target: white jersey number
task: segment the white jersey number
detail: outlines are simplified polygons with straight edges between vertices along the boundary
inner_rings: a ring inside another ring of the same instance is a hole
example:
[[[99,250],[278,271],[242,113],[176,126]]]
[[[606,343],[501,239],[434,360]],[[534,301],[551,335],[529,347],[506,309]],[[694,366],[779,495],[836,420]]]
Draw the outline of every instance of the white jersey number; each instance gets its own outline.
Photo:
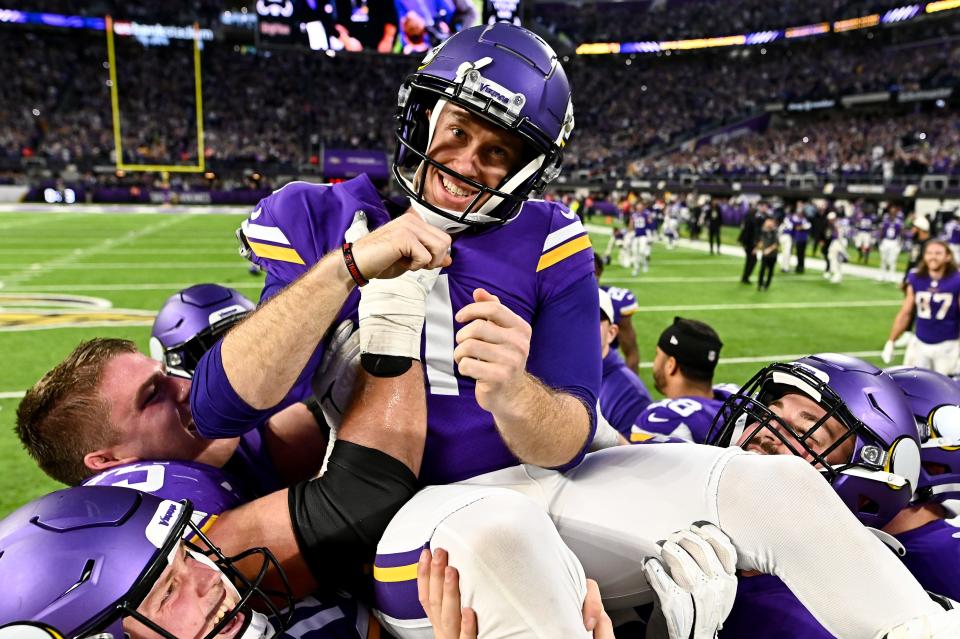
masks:
[[[929,291],[918,291],[915,296],[917,312],[917,317],[921,319],[929,319],[944,320],[952,305],[954,297],[952,293],[933,293]],[[933,314],[933,305],[938,305],[935,318]]]

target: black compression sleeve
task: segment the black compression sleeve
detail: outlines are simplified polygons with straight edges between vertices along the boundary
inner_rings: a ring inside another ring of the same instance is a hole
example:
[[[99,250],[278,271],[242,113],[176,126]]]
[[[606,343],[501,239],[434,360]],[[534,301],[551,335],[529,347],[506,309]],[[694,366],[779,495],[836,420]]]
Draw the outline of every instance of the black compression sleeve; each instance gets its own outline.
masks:
[[[356,590],[362,586],[364,566],[371,563],[378,543],[391,518],[417,491],[417,478],[406,465],[383,452],[339,439],[335,445],[324,476],[299,483],[289,490],[288,505],[293,527],[301,552],[322,590],[344,589]]]

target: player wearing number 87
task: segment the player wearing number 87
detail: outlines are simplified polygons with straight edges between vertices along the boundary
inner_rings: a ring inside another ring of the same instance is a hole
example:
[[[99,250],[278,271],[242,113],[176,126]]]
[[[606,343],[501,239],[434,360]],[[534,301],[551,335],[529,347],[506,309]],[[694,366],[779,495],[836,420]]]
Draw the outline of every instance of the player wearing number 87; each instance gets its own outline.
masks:
[[[668,399],[650,404],[638,417],[629,438],[632,443],[643,443],[649,441],[661,441],[663,435],[703,444],[714,416],[728,396],[737,389],[731,385],[713,385],[713,373],[718,362],[722,343],[714,329],[700,321],[675,317],[673,323],[663,331],[659,339],[653,364],[653,375],[656,389]]]
[[[893,343],[908,328],[912,314],[916,313],[916,327],[915,334],[908,346],[904,358],[903,365],[931,369],[946,375],[955,373],[960,355],[960,317],[960,275],[948,245],[940,240],[931,240],[926,243],[921,264],[907,275],[906,297],[894,320],[888,340],[884,347],[882,357],[884,363],[891,363],[893,354]]]

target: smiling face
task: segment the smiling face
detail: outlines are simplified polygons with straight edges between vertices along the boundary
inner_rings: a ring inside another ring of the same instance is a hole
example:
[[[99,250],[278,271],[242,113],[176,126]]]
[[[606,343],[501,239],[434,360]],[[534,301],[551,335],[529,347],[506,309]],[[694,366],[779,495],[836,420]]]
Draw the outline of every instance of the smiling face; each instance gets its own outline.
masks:
[[[771,403],[768,407],[771,412],[785,422],[797,433],[802,435],[810,431],[827,413],[821,406],[807,396],[797,393],[788,393]],[[763,454],[789,455],[794,454],[788,446],[769,429],[774,429],[795,449],[808,461],[813,462],[814,458],[788,430],[784,428],[775,420],[771,420],[769,426],[761,429],[751,438],[757,423],[748,423],[737,445],[751,451]],[[830,417],[806,439],[806,446],[820,455],[848,431],[836,418]],[[825,457],[830,464],[837,465],[848,463],[854,451],[855,439],[851,437]]]
[[[220,571],[195,558],[187,552],[185,547],[181,542],[172,562],[166,567],[148,595],[137,609],[138,613],[144,616],[178,639],[199,639],[206,636],[225,615],[236,606],[239,597],[234,589],[226,587]],[[127,617],[123,623],[125,632],[133,639],[157,639],[161,636],[136,619]],[[236,637],[243,625],[245,613],[240,613],[216,636],[226,639]]]
[[[931,241],[926,246],[924,250],[923,259],[926,265],[928,272],[935,275],[939,275],[944,269],[948,261],[951,257],[948,249],[943,243]]]
[[[448,103],[440,114],[428,154],[431,159],[472,180],[490,188],[498,188],[508,176],[519,167],[523,150],[523,143],[520,137],[479,117],[456,105]],[[432,165],[427,165],[423,194],[428,203],[441,208],[458,212],[464,211],[477,196],[477,189],[439,170]],[[476,209],[484,202],[485,198],[472,208]]]
[[[136,460],[147,459],[168,460],[175,459],[196,461],[219,467],[226,463],[236,446],[237,439],[209,440],[202,438],[196,433],[189,405],[190,380],[167,375],[161,363],[141,353],[123,353],[113,358],[104,368],[99,390],[110,406],[110,420],[119,433],[119,443],[110,448],[108,456],[115,459]],[[86,465],[91,466],[90,454]]]

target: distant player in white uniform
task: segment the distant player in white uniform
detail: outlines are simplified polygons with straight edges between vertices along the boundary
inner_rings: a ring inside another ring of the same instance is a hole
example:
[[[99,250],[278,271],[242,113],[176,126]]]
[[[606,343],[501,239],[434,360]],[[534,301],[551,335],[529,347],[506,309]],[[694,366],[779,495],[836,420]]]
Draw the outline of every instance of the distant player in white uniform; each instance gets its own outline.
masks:
[[[900,282],[900,278],[897,269],[897,261],[903,245],[903,219],[898,215],[898,211],[891,205],[887,210],[880,231],[879,251],[880,255],[880,281]]]
[[[793,225],[791,216],[785,216],[779,227],[779,235],[778,239],[780,255],[779,253],[780,269],[782,273],[790,273],[792,266],[791,262],[793,246]]]

